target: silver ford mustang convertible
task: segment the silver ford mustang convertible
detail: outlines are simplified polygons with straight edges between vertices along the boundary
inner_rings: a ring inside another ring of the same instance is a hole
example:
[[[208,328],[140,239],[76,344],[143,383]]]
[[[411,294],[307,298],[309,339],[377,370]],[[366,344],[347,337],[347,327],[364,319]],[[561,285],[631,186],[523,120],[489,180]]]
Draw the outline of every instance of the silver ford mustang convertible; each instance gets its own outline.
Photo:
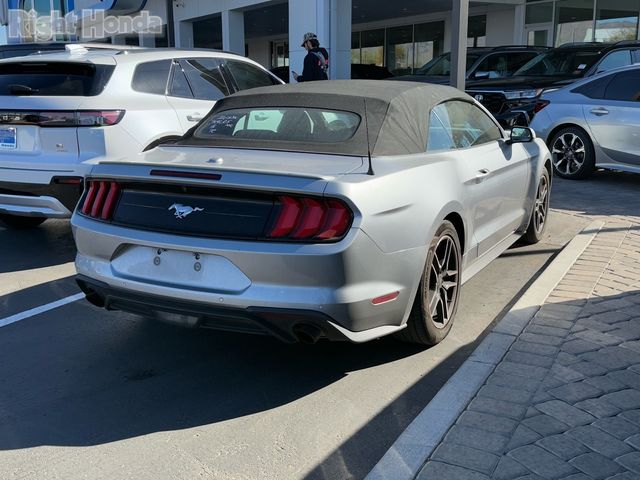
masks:
[[[121,310],[187,326],[274,335],[286,341],[314,342],[321,338],[362,342],[394,333],[402,339],[429,346],[442,340],[452,327],[462,285],[522,236],[529,243],[540,241],[546,226],[552,170],[548,148],[528,128],[514,128],[508,137],[486,110],[466,94],[449,87],[405,82],[365,81],[326,81],[248,90],[219,101],[209,115],[177,143],[158,147],[137,159],[96,165],[87,179],[85,191],[72,220],[78,252],[76,263],[79,284],[91,303],[112,310]]]

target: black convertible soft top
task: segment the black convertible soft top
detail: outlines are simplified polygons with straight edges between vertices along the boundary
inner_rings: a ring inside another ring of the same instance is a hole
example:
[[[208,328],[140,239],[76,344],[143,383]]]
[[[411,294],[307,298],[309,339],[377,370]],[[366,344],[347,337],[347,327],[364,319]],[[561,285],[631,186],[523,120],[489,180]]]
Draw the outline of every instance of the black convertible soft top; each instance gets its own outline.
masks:
[[[454,99],[473,102],[468,95],[452,87],[412,82],[371,80],[334,80],[265,87],[242,91],[218,101],[207,117],[228,110],[246,108],[291,107],[316,108],[352,112],[360,116],[362,120],[356,132],[350,139],[335,143],[307,143],[270,140],[259,140],[233,137],[225,138],[195,138],[191,130],[178,144],[186,145],[202,145],[222,147],[264,149],[362,156],[380,156],[424,153],[426,147],[430,113],[433,107],[445,101]]]

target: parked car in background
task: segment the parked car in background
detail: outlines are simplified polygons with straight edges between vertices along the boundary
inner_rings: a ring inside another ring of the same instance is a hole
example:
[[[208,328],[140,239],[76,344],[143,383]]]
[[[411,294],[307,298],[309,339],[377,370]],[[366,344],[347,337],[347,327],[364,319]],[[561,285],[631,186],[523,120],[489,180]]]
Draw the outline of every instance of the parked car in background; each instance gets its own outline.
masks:
[[[130,158],[161,143],[179,138],[206,115],[216,100],[235,92],[260,86],[282,84],[279,80],[258,64],[243,57],[214,51],[176,50],[74,44],[67,46],[64,52],[29,56],[0,61],[0,219],[8,226],[22,228],[37,226],[47,218],[68,218],[82,193],[83,177],[92,162]]]
[[[381,80],[393,77],[393,75],[386,67],[378,66],[374,64],[351,64],[351,79],[362,79]],[[270,70],[276,76],[286,83],[289,83],[290,66],[284,66],[282,67],[276,67]]]
[[[551,151],[555,173],[564,178],[581,179],[590,175],[596,167],[640,173],[640,65],[613,70],[576,83],[568,87],[543,94],[538,103],[539,110],[531,124],[540,138],[546,141]]]
[[[506,126],[517,123],[526,125],[535,112],[536,101],[544,91],[563,87],[585,77],[589,77],[608,70],[640,62],[640,41],[624,41],[613,44],[593,43],[572,43],[550,50],[535,58],[518,70],[512,77],[498,80],[486,80],[467,85],[467,92],[478,100]]]
[[[0,59],[12,58],[44,53],[51,53],[57,51],[64,51],[66,44],[64,43],[59,43],[53,42],[51,43],[30,43],[16,44],[0,45]]]
[[[95,165],[87,179],[88,187],[71,221],[78,250],[76,262],[78,283],[91,303],[112,310],[123,310],[183,325],[273,335],[287,341],[314,342],[320,338],[363,342],[396,332],[402,339],[424,345],[436,344],[446,336],[454,322],[461,285],[521,237],[530,244],[539,241],[545,230],[551,181],[551,164],[548,149],[528,128],[513,129],[509,138],[487,111],[466,94],[450,87],[409,82],[352,80],[313,82],[242,92],[221,100],[201,123],[178,142],[145,153],[134,162],[113,162]]]
[[[511,76],[521,67],[547,49],[546,47],[522,46],[501,46],[499,47],[476,47],[467,49],[466,63],[467,67],[466,76],[467,82],[480,79],[490,79],[505,78]],[[441,84],[449,84],[451,67],[451,53],[445,53],[436,57],[410,75],[396,77],[397,80]]]

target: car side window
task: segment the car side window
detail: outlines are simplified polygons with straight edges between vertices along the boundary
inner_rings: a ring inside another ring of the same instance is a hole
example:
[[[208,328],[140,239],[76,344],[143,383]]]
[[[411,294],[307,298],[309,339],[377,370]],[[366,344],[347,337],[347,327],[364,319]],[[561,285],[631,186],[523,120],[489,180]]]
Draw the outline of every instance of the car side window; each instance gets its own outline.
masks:
[[[171,67],[171,60],[161,60],[159,61],[147,62],[137,65],[133,76],[132,85],[132,89],[139,92],[162,95],[166,94],[168,80]]]
[[[604,97],[606,88],[612,79],[614,75],[606,75],[606,76],[593,80],[571,90],[572,92],[581,94],[589,98],[594,99],[603,99]]]
[[[455,147],[459,149],[466,148],[498,140],[502,138],[502,133],[500,129],[492,119],[483,111],[474,104],[467,102],[454,100],[441,104],[443,110],[438,110],[438,116],[445,126],[450,125],[450,131]]]
[[[445,118],[447,119],[446,112],[442,112],[444,108],[443,105],[438,105],[430,113],[428,136],[426,150],[428,152],[451,150],[456,148],[451,135],[451,126],[447,121],[446,125],[440,118],[439,113]]]
[[[632,64],[631,51],[629,50],[617,50],[610,53],[604,57],[602,61],[598,64],[596,72],[602,72],[610,70],[616,68],[630,65]]]
[[[492,54],[487,56],[478,66],[474,75],[478,77],[488,75],[488,78],[501,78],[511,76],[520,68],[535,57],[538,53],[534,52],[519,52],[507,53]]]
[[[179,62],[177,60],[174,64],[173,74],[171,81],[171,85],[169,89],[169,96],[188,98],[193,98],[193,93],[190,87],[183,69]]]
[[[239,90],[244,90],[258,87],[275,85],[279,83],[265,71],[264,71],[257,67],[246,62],[234,60],[226,60],[225,64],[233,77]]]
[[[604,98],[610,100],[624,101],[631,102],[636,102],[640,101],[640,69],[635,69],[615,74],[613,78],[607,86],[605,92]]]
[[[480,78],[482,77],[487,78],[501,78],[508,75],[508,63],[506,54],[493,54],[487,56],[477,67],[474,76]]]
[[[531,52],[520,52],[512,53],[508,54],[507,58],[508,66],[508,71],[510,76],[514,74],[518,70],[534,58],[538,56],[539,52],[533,51]]]
[[[180,59],[179,64],[191,90],[194,98],[202,100],[210,100],[215,101],[227,96],[230,92],[221,72],[219,63],[216,59],[210,58],[192,58],[188,59]]]

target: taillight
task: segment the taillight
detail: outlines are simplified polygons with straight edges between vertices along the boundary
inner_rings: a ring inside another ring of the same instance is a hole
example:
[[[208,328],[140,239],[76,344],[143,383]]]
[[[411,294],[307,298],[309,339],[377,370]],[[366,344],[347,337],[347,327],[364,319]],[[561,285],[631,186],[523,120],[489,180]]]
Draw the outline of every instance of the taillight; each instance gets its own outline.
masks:
[[[115,125],[121,121],[125,114],[125,110],[94,110],[62,111],[0,111],[0,124],[21,125],[36,125],[43,128],[68,127],[95,127]]]
[[[93,180],[88,182],[87,192],[82,206],[80,210],[83,214],[97,219],[106,220],[110,220],[112,216],[119,197],[120,187],[116,182],[110,181],[95,181]]]
[[[550,104],[551,103],[547,100],[538,100],[535,105],[534,109],[534,113],[537,113]]]
[[[347,205],[337,199],[326,199],[307,197],[279,196],[278,201],[280,205],[277,217],[267,236],[273,239],[287,239],[297,241],[329,241],[336,240],[344,236],[351,224],[353,216],[352,212]]]
[[[100,111],[77,111],[77,125],[81,127],[84,126],[111,126],[119,123],[122,119],[125,112],[122,110],[104,110]]]

